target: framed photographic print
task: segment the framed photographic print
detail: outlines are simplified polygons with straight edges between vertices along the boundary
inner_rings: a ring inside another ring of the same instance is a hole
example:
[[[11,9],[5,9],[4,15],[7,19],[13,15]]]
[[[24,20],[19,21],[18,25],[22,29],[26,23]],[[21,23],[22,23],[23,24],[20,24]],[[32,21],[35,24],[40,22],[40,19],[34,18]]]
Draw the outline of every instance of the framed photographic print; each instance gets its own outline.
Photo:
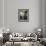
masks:
[[[21,22],[29,22],[29,9],[18,9],[18,21]]]

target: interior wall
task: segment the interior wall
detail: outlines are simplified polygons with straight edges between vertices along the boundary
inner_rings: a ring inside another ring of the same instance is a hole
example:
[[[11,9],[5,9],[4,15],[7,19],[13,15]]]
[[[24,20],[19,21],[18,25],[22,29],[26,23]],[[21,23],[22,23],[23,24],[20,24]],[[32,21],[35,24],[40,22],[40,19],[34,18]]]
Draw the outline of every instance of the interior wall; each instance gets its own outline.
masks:
[[[5,7],[4,5],[5,9],[5,13],[3,14],[5,14],[4,19],[5,17],[4,21],[5,19],[4,23],[5,21],[5,27],[9,27],[13,30],[11,31],[18,32],[33,32],[35,28],[36,28],[42,25],[42,10],[41,12],[42,8],[41,10],[42,6],[42,2],[41,1],[43,0],[4,0],[5,2]],[[18,22],[18,9],[29,9],[29,22]]]
[[[3,26],[3,0],[0,0],[0,28],[4,27]],[[0,34],[2,32],[0,29]]]
[[[3,0],[0,0],[0,27],[4,26],[3,25]]]
[[[42,16],[43,20],[42,18],[43,21],[42,24],[43,22],[42,26],[43,24],[43,37],[46,37],[46,0],[43,0],[43,4],[42,9],[43,7],[42,14],[43,18]]]
[[[45,26],[46,24],[46,0],[45,1]]]

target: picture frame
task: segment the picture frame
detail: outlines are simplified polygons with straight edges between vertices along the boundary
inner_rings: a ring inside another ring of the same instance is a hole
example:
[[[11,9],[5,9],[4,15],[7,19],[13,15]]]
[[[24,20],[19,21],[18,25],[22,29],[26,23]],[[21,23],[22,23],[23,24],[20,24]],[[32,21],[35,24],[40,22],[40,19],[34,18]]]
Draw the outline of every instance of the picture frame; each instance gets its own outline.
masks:
[[[18,21],[21,22],[29,22],[29,9],[18,9]]]

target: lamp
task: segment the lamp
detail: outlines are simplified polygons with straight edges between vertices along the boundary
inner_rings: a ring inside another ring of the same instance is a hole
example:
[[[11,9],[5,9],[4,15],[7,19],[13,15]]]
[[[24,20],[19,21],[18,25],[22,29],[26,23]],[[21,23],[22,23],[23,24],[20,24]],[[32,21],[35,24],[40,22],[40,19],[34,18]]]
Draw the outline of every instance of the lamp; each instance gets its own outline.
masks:
[[[39,31],[41,31],[40,27],[38,30]]]
[[[9,27],[7,30],[8,31],[10,31]]]
[[[0,36],[2,39],[3,36],[1,32]]]
[[[8,28],[7,27],[6,32],[9,33],[10,29]]]

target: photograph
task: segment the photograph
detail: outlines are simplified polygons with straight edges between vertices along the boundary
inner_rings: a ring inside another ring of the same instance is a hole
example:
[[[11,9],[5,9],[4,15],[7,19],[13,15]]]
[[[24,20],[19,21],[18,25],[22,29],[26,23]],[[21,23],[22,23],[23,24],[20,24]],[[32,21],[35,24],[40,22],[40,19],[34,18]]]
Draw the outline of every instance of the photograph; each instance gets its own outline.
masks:
[[[18,21],[21,22],[29,22],[29,9],[18,9]]]

